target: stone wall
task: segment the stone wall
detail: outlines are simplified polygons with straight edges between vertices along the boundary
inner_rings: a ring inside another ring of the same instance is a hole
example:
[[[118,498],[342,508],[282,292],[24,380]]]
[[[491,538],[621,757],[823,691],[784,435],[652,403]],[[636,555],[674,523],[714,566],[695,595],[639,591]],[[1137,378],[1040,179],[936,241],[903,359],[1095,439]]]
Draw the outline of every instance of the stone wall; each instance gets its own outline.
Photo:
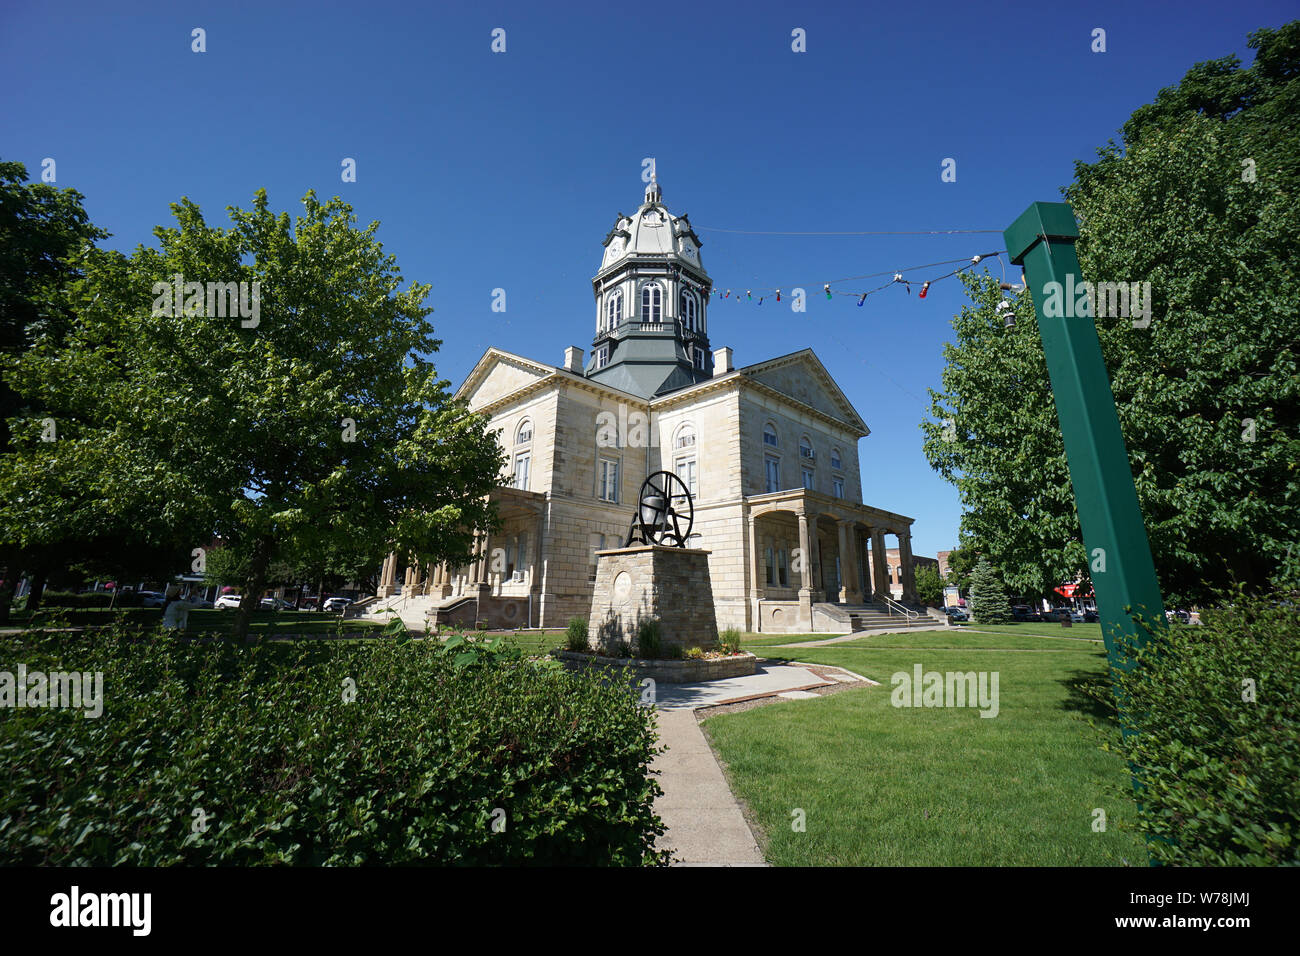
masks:
[[[591,605],[588,630],[590,644],[609,646],[619,641],[635,646],[638,624],[647,619],[659,620],[662,646],[669,647],[710,649],[717,646],[717,623],[710,577],[707,551],[650,545],[599,552],[597,574]]]

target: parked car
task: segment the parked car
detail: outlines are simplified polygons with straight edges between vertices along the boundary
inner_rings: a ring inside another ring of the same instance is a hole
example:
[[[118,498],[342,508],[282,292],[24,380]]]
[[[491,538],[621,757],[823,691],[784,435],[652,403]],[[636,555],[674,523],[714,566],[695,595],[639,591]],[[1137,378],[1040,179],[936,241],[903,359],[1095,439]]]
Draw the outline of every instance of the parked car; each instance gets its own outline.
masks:
[[[323,609],[325,611],[335,613],[343,613],[352,603],[349,599],[341,597],[330,597],[324,602]]]
[[[259,608],[264,611],[274,611],[297,610],[293,605],[279,598],[271,597],[263,597],[259,603]]]
[[[969,616],[964,609],[957,607],[945,607],[945,613],[951,622],[965,622],[969,620]]]
[[[147,608],[161,608],[165,602],[165,597],[162,593],[153,591],[140,591],[135,594],[136,599],[138,600],[139,606]]]
[[[1012,607],[1012,614],[1013,620],[1020,622],[1035,622],[1043,620],[1041,614],[1030,607],[1026,605],[1018,605]]]
[[[242,596],[235,594],[226,594],[218,597],[214,603],[215,609],[238,609],[242,600]]]
[[[315,611],[319,610],[320,600],[317,596],[303,597],[298,604],[298,608],[303,611]]]
[[[1092,609],[1084,610],[1083,619],[1085,623],[1099,623],[1099,617],[1096,611]]]

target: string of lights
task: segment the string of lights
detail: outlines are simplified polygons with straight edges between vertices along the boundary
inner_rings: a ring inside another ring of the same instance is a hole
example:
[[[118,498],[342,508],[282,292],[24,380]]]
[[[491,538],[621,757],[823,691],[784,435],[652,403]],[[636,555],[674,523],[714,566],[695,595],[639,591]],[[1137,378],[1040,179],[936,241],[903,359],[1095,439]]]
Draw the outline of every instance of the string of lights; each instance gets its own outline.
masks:
[[[952,235],[963,234],[1001,234],[1003,230],[956,229],[942,230],[890,231],[814,232],[752,231],[704,227],[698,227],[698,231],[703,231],[739,235],[823,238],[847,237],[882,236]]]
[[[968,258],[948,260],[881,272],[835,279],[820,284],[828,301],[837,295],[857,299],[860,308],[869,296],[882,292],[897,285],[902,285],[910,295],[912,285],[920,283],[919,299],[927,298],[930,287],[935,283],[975,267],[985,260],[996,258],[1002,267],[1003,280],[1000,284],[1004,290],[1018,288],[1005,282],[1005,263],[1001,258],[1005,250],[974,255]],[[881,277],[892,276],[890,281],[866,291],[853,291],[832,289],[833,284]],[[956,268],[946,273],[922,281],[905,277],[906,273],[935,268],[955,263],[963,263]],[[781,302],[784,293],[781,288],[762,288],[755,304],[762,305],[766,298],[774,296],[777,302]],[[733,301],[744,302],[755,302],[753,289],[746,289],[743,295],[737,289]],[[729,288],[724,291],[715,289],[710,293],[720,300],[732,300],[733,291]]]

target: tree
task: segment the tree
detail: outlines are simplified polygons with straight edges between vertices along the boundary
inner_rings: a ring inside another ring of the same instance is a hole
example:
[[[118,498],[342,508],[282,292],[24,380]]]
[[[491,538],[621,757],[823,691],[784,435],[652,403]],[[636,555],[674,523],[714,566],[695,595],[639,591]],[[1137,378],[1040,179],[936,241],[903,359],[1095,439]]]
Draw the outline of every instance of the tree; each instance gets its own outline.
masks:
[[[918,598],[922,605],[933,607],[943,607],[943,584],[937,569],[933,566],[925,564],[915,570],[915,586]]]
[[[80,258],[96,240],[109,236],[90,222],[79,192],[42,183],[28,183],[25,164],[0,161],[0,361],[19,357],[39,336],[62,337],[72,318],[60,291],[79,274]],[[35,581],[28,607],[39,606],[44,575],[66,554],[86,554],[87,542],[47,539],[36,542],[19,533],[17,525],[0,523],[0,622],[7,621],[14,587],[23,569],[31,573]],[[0,459],[11,450],[10,419],[20,414],[37,418],[40,402],[21,396],[0,379]]]
[[[1084,276],[1094,281],[1149,282],[1155,303],[1149,327],[1135,327],[1131,317],[1095,317],[1162,591],[1173,606],[1206,602],[1235,579],[1256,593],[1266,589],[1290,542],[1300,539],[1300,339],[1300,290],[1293,278],[1295,249],[1300,247],[1300,130],[1292,119],[1300,110],[1300,21],[1251,35],[1257,61],[1244,71],[1233,57],[1194,66],[1179,86],[1161,91],[1155,102],[1137,110],[1122,129],[1123,145],[1108,144],[1094,164],[1077,163],[1075,181],[1063,191],[1082,222],[1077,248]],[[1031,301],[1025,291],[1009,299],[1016,326],[1005,329],[998,283],[990,276],[963,276],[973,303],[954,319],[956,343],[947,347],[942,391],[935,391],[924,449],[932,465],[958,488],[964,507],[962,531],[991,556],[1016,592],[1044,594],[1063,581],[1090,580],[1070,480]]]
[[[8,379],[24,395],[41,395],[70,433],[70,441],[24,443],[22,479],[34,484],[37,474],[76,475],[89,484],[79,505],[90,518],[146,515],[162,534],[184,535],[193,546],[219,537],[244,576],[235,633],[243,636],[277,558],[290,560],[323,548],[368,561],[392,549],[458,565],[470,559],[475,531],[495,526],[495,510],[487,499],[505,460],[484,419],[453,397],[425,355],[437,351],[423,284],[401,291],[401,274],[374,236],[379,223],[358,230],[350,207],[337,198],[323,204],[308,192],[297,220],[272,212],[263,189],[249,210],[230,208],[231,228],[209,227],[191,200],[172,205],[177,227],[155,229],[160,248],[138,247],[131,256],[98,251],[71,292],[81,320],[62,343],[45,337],[11,366]],[[64,521],[68,502],[56,488],[41,504],[43,512]]]
[[[978,555],[968,543],[962,543],[948,553],[948,571],[944,582],[947,586],[956,587],[960,594],[968,594],[971,584],[971,573],[978,559]]]
[[[972,574],[971,604],[974,623],[991,624],[1004,623],[1012,620],[1010,607],[1002,579],[986,558],[981,557]]]

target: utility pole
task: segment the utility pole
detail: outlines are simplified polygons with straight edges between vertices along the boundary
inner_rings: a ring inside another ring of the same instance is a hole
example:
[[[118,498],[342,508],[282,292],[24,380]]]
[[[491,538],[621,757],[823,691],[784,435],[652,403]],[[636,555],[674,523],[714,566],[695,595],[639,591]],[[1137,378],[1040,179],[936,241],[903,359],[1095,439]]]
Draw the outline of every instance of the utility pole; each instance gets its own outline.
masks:
[[[1068,301],[1058,317],[1045,315],[1049,283],[1056,283],[1057,302],[1064,288],[1080,289],[1083,279],[1074,246],[1079,233],[1071,206],[1063,203],[1033,203],[1003,234],[1013,264],[1022,265],[1033,300],[1067,458],[1109,662],[1118,668],[1116,640],[1122,633],[1141,646],[1146,640],[1136,616],[1161,628],[1165,623],[1163,603],[1141,512],[1091,309],[1081,317]]]

